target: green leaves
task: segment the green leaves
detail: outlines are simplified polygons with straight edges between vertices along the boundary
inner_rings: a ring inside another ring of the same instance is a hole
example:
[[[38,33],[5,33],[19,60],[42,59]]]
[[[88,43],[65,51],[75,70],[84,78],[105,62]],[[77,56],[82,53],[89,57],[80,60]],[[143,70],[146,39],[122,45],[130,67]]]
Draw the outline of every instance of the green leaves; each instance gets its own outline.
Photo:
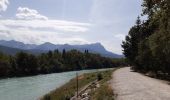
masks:
[[[66,71],[78,70],[87,69],[108,68],[112,67],[119,66],[122,64],[125,64],[123,59],[117,60],[118,59],[112,60],[111,58],[107,58],[103,57],[98,54],[93,54],[88,52],[90,51],[86,50],[84,53],[76,50],[71,50],[69,51],[63,50],[63,52],[59,52],[58,50],[53,50],[55,51],[50,51],[46,53],[43,53],[39,55],[34,55],[23,52],[20,52],[18,53],[14,56],[9,56],[5,55],[2,53],[0,53],[0,77],[4,77],[23,76],[34,75],[39,74],[43,74],[59,72]]]
[[[135,24],[130,30],[128,36],[126,36],[126,40],[124,41],[122,46],[124,50],[123,50],[125,55],[130,62],[133,62],[134,68],[139,71],[146,72],[151,71],[157,74],[161,72],[162,73],[169,73],[170,75],[170,66],[169,68],[170,62],[170,13],[169,15],[170,7],[170,1],[168,0],[143,0],[143,14],[144,14],[148,15],[148,19],[145,21],[140,25],[137,24],[141,21],[137,20],[136,26]],[[138,26],[139,30],[135,27]]]

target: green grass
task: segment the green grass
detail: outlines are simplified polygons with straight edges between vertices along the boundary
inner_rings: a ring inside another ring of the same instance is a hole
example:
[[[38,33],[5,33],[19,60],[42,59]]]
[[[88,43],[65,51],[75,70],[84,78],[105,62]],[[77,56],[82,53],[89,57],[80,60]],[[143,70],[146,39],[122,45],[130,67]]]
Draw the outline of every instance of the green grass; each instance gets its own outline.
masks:
[[[110,98],[114,97],[113,96],[113,91],[108,86],[107,81],[111,79],[111,75],[113,71],[114,70],[109,70],[107,71],[95,72],[81,75],[79,81],[79,89],[83,88],[84,86],[93,81],[97,79],[97,75],[99,72],[102,76],[102,79],[100,81],[101,87],[97,89],[98,90],[91,93],[93,99],[91,100],[114,100]],[[44,96],[43,96],[41,100],[68,100],[72,97],[73,97],[76,91],[76,79],[74,79],[76,78],[72,79],[67,83],[61,87],[56,89],[57,90],[52,91]]]

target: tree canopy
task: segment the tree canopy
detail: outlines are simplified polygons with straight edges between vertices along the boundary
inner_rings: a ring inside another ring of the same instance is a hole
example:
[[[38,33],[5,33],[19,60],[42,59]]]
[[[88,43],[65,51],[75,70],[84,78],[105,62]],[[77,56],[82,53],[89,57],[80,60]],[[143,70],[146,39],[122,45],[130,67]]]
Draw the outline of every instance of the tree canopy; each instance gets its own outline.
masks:
[[[66,51],[65,49],[61,52],[59,52],[59,50],[50,51],[46,53],[41,53],[43,54],[37,55],[29,54],[24,52],[20,52],[13,56],[6,55],[0,52],[0,77],[5,77],[24,76],[40,74],[44,74],[60,72],[67,71],[79,70],[86,69],[91,69],[106,68],[110,68],[118,66],[125,64],[124,59],[114,59],[103,57],[98,54],[93,54],[88,52],[88,50],[85,50],[85,52],[80,52],[76,50]]]
[[[131,28],[127,36],[126,37],[125,41],[122,42],[123,51],[126,57],[135,70],[143,72],[153,72],[157,74],[162,73],[166,73],[170,74],[170,12],[170,0],[143,0],[143,11],[142,15],[144,16],[148,16],[147,20],[141,21],[143,23],[138,24],[138,23]],[[139,22],[139,18],[138,17],[137,22]]]

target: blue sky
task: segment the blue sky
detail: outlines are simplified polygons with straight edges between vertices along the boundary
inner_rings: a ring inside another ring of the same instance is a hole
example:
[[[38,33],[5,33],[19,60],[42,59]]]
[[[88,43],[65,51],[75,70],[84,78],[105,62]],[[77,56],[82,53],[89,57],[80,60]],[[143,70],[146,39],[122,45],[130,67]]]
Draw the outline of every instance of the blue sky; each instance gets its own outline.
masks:
[[[141,9],[142,0],[0,0],[0,39],[7,40],[15,40],[20,41],[26,43],[31,43],[40,44],[46,42],[51,42],[57,44],[66,44],[64,43],[73,44],[85,44],[99,42],[108,50],[116,53],[121,54],[122,52],[121,47],[121,43],[125,36],[127,35],[130,28],[135,22],[137,16],[141,14],[142,8]]]

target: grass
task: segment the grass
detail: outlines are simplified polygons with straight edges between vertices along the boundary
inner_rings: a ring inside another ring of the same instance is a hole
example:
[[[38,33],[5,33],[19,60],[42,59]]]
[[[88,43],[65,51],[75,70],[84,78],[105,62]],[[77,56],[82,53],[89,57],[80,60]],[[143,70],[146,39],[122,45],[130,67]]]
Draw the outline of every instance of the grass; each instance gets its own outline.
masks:
[[[94,91],[90,94],[92,98],[92,100],[113,100],[113,92],[112,90],[107,83],[111,78],[111,73],[112,75],[113,70],[110,70],[106,71],[96,72],[84,74],[80,76],[79,77],[79,89],[83,88],[86,85],[91,82],[96,80],[97,79],[97,75],[99,72],[102,76],[102,78],[99,83],[101,84],[100,88],[99,88],[95,91]],[[57,90],[52,91],[41,98],[41,100],[68,100],[75,95],[76,89],[76,79],[74,79],[76,78],[72,79],[67,83],[61,87],[56,89]]]
[[[91,100],[114,100],[113,90],[112,89],[108,83],[108,82],[112,77],[111,76],[114,70],[115,72],[116,69],[112,70],[102,72],[102,75],[103,79],[99,82],[100,86],[101,87],[97,88],[97,90],[92,92],[91,95]]]
[[[113,90],[111,89],[112,88],[107,85],[109,84],[104,84],[99,88],[97,89],[93,95],[92,94],[91,100],[114,100]]]

